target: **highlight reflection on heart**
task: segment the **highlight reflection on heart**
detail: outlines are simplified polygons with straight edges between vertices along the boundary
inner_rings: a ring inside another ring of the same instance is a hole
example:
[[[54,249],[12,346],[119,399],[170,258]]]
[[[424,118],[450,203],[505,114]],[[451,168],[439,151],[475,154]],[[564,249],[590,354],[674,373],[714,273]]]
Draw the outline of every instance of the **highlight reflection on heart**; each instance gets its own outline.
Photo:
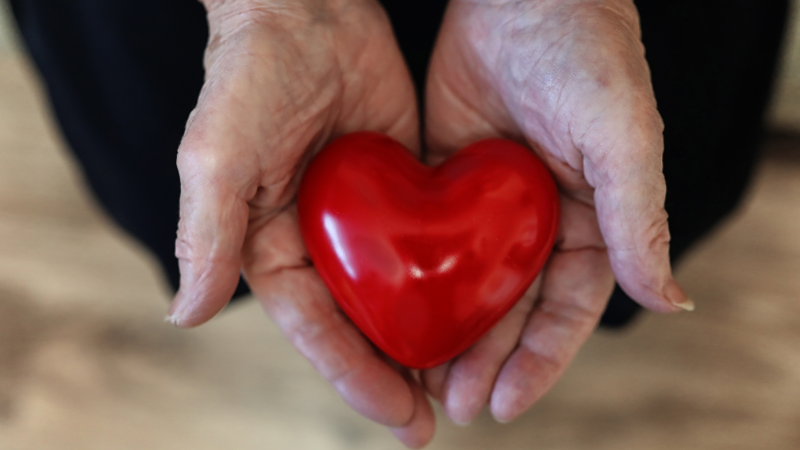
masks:
[[[547,169],[531,151],[509,140],[489,139],[467,146],[439,167],[422,166],[400,143],[373,131],[348,134],[329,144],[308,166],[297,197],[301,231],[313,263],[339,305],[368,338],[393,359],[408,367],[426,368],[441,364],[467,349],[508,312],[537,276],[547,259],[555,241],[559,217],[558,191]]]

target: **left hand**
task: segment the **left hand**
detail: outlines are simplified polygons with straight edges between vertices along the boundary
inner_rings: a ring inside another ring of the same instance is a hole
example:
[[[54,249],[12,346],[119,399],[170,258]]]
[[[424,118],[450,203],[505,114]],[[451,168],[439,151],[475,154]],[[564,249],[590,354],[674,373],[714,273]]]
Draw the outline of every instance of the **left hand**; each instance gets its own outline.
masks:
[[[180,261],[181,285],[167,318],[177,326],[192,327],[208,321],[227,304],[243,271],[252,291],[283,333],[352,408],[367,418],[387,426],[405,444],[416,448],[430,441],[434,430],[434,416],[423,390],[407,370],[390,364],[339,310],[308,256],[300,232],[295,199],[298,185],[307,164],[318,150],[339,135],[365,129],[389,134],[418,155],[419,135],[417,107],[413,86],[384,11],[375,0],[204,0],[208,13],[210,36],[205,59],[206,81],[178,152],[181,191],[180,220],[175,252]]]
[[[561,192],[562,222],[554,252],[539,278],[511,312],[474,346],[450,362],[422,373],[428,391],[443,402],[446,413],[457,423],[469,423],[488,402],[494,417],[505,423],[523,413],[554,385],[599,321],[616,279],[624,290],[641,305],[663,313],[692,308],[691,302],[672,277],[668,255],[669,237],[664,201],[666,188],[662,173],[663,125],[657,110],[640,36],[638,14],[631,0],[452,0],[432,60],[427,89],[426,136],[431,163],[438,163],[460,148],[479,139],[501,136],[527,144],[543,159],[555,177]]]

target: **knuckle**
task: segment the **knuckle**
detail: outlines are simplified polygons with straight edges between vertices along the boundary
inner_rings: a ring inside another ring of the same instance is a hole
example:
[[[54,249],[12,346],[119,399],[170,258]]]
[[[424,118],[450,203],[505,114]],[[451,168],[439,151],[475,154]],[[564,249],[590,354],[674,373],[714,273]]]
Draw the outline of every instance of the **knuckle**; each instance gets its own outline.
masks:
[[[178,152],[177,161],[178,169],[182,179],[186,177],[192,177],[200,175],[205,175],[211,177],[224,172],[228,166],[226,159],[223,154],[207,146],[201,145],[191,142],[186,142],[188,139],[182,144]]]
[[[193,261],[197,259],[198,251],[196,243],[197,240],[192,237],[192,234],[188,227],[184,226],[180,222],[177,233],[177,237],[175,243],[175,255],[177,259],[187,261]]]
[[[177,238],[175,244],[175,257],[180,260],[191,260],[193,253],[192,248],[191,241],[180,235],[185,234],[185,229],[179,229]]]

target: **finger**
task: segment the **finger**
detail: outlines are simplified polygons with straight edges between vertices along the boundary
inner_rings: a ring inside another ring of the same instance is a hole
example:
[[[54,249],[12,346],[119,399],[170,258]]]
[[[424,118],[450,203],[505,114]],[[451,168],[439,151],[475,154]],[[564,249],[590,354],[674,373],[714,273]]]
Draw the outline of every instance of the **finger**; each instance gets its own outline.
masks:
[[[442,403],[449,418],[458,425],[465,426],[471,422],[488,402],[497,374],[505,361],[517,345],[522,330],[538,295],[541,284],[541,277],[538,278],[514,307],[487,334],[453,361],[444,384]]]
[[[606,136],[601,138],[591,131],[582,139],[585,150],[584,170],[588,180],[595,188],[594,199],[600,225],[608,250],[612,268],[622,289],[632,298],[644,306],[660,312],[670,312],[693,309],[692,303],[673,277],[669,257],[670,235],[664,205],[666,186],[662,170],[662,156],[663,142],[660,118],[654,108],[638,111],[632,106],[617,114],[607,113],[604,124],[598,125]],[[626,136],[614,143],[608,142],[608,136]],[[631,111],[637,112],[637,118],[628,117]]]
[[[429,443],[432,439],[435,431],[435,416],[429,401],[419,383],[410,376],[405,376],[406,380],[411,388],[414,399],[414,411],[412,417],[407,423],[400,427],[391,428],[391,432],[406,446],[413,449],[418,449],[423,447]]]
[[[541,299],[534,309],[523,331],[519,346],[506,362],[500,372],[491,395],[490,406],[491,412],[498,421],[507,422],[522,414],[554,385],[597,324],[613,288],[614,280],[605,250],[586,248],[556,252],[549,261],[543,281]]]
[[[407,381],[376,354],[373,348],[337,306],[314,268],[309,265],[297,222],[296,208],[289,208],[250,233],[246,243],[243,261],[246,278],[253,292],[282,332],[297,349],[334,388],[351,407],[369,419],[388,426],[401,426],[408,423],[414,411],[414,398]]]
[[[455,423],[464,425],[472,421],[488,401],[498,373],[501,367],[518,343],[521,332],[539,295],[542,277],[540,275],[525,295],[505,317],[482,339],[453,362],[448,374],[442,398],[442,402],[448,415]],[[589,248],[604,248],[594,209],[581,201],[562,195],[560,199],[562,225],[559,229],[556,247],[562,250],[571,250]],[[546,267],[542,273],[548,272]]]
[[[615,20],[603,20],[585,23],[587,36],[604,36],[606,44],[598,47],[580,46],[573,49],[574,64],[585,68],[564,93],[559,104],[561,115],[568,124],[559,134],[570,138],[559,143],[552,131],[548,137],[547,122],[528,121],[523,130],[531,139],[539,138],[551,152],[584,176],[587,183],[594,188],[594,201],[601,230],[608,248],[611,266],[621,287],[632,298],[644,306],[660,312],[672,312],[692,308],[692,303],[673,278],[669,256],[669,231],[664,206],[666,187],[663,171],[663,123],[658,112],[648,69],[635,20],[635,10],[628,9],[631,16],[620,24]],[[520,119],[533,114],[538,108],[536,102],[530,101],[518,109]]]
[[[238,282],[241,265],[240,254],[247,227],[249,210],[247,202],[249,184],[254,183],[256,166],[236,149],[235,143],[229,143],[211,138],[209,134],[214,127],[207,125],[209,120],[203,120],[201,124],[191,124],[179,150],[178,164],[181,180],[180,216],[176,245],[176,252],[181,274],[180,288],[169,310],[168,320],[178,326],[185,327],[198,325],[210,319],[221,310],[230,299]],[[225,130],[221,130],[220,135],[224,136]]]
[[[400,427],[408,423],[415,410],[415,401],[408,383],[394,370],[379,358],[366,340],[336,306],[327,289],[312,267],[294,269],[286,268],[279,273],[255,278],[248,277],[248,281],[267,312],[294,346],[334,388],[341,397],[355,410],[369,419],[388,426]]]
[[[421,371],[421,378],[423,385],[430,396],[435,399],[441,401],[443,397],[444,388],[444,384],[452,362],[452,360],[432,368]]]
[[[178,152],[177,163],[181,181],[180,217],[176,249],[181,275],[180,288],[169,311],[168,320],[179,326],[196,326],[210,319],[226,305],[235,290],[241,268],[240,255],[250,215],[248,202],[256,193],[260,180],[259,146],[274,147],[274,143],[264,141],[264,114],[252,114],[274,104],[273,99],[262,93],[270,91],[253,83],[250,72],[257,65],[256,58],[241,56],[242,51],[216,49],[213,53],[223,55],[208,59],[207,78],[196,107],[191,115]],[[280,173],[282,164],[273,161],[273,171]],[[255,48],[250,41],[243,40],[243,47]],[[262,82],[268,85],[268,73]],[[273,160],[278,152],[271,152]],[[252,91],[261,95],[248,94]]]

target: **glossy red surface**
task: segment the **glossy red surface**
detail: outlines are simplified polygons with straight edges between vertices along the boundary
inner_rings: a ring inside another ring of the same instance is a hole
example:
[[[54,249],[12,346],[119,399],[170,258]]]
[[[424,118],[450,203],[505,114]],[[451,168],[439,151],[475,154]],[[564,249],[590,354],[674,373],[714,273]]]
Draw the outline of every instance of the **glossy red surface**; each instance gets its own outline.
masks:
[[[467,146],[437,168],[423,166],[400,143],[378,133],[361,132],[340,137],[320,152],[308,167],[299,191],[298,208],[302,235],[315,266],[337,302],[357,326],[385,353],[408,368],[427,368],[443,363],[465,350],[500,320],[528,288],[546,262],[556,237],[559,217],[558,191],[547,169],[531,151],[513,142],[499,139],[486,140]]]

